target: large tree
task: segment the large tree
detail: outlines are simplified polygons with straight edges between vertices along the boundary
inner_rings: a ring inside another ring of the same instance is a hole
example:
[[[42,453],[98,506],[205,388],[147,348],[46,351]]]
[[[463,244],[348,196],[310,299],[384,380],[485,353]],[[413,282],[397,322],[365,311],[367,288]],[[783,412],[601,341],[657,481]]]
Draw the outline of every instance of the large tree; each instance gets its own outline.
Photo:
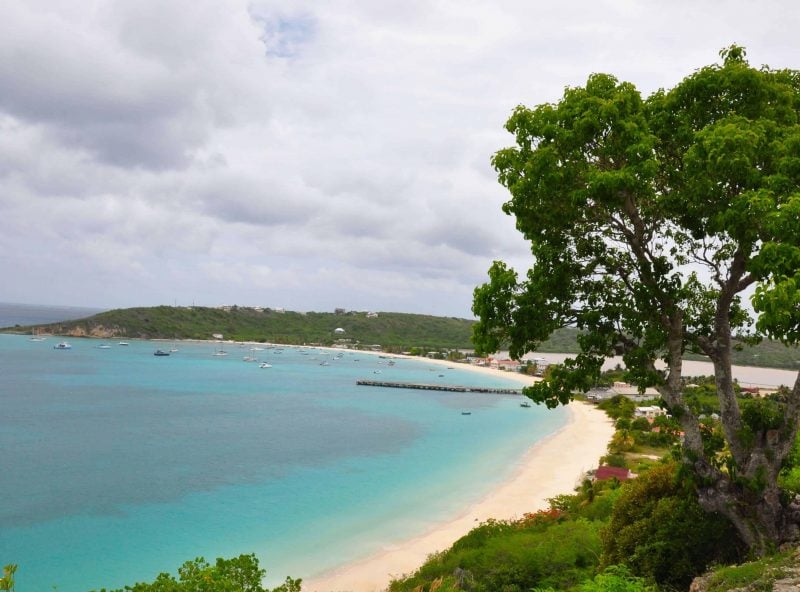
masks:
[[[701,68],[671,89],[643,98],[633,85],[604,74],[591,75],[584,87],[568,88],[558,103],[516,108],[505,127],[515,136],[516,145],[496,153],[492,162],[512,198],[502,206],[532,247],[533,265],[523,278],[501,261],[489,269],[489,282],[475,289],[473,311],[479,319],[474,331],[475,346],[489,353],[507,345],[513,358],[533,350],[559,326],[579,327],[580,353],[525,393],[553,408],[594,385],[606,356],[620,353],[632,378],[642,387],[655,386],[685,432],[684,463],[694,472],[701,506],[730,517],[745,542],[758,552],[797,535],[797,520],[777,486],[777,476],[795,439],[800,411],[800,375],[784,400],[742,403],[736,398],[730,360],[736,335],[768,336],[792,345],[800,342],[800,71],[750,67],[742,48],[733,46],[721,52],[722,64]],[[686,352],[705,354],[713,362],[725,448],[714,447],[683,395],[682,363]]]

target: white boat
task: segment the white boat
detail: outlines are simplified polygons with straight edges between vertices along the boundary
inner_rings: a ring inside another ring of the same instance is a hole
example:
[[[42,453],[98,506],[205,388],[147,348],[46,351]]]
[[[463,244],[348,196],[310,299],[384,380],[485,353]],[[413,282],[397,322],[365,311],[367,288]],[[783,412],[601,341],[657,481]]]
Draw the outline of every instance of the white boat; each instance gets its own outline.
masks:
[[[71,349],[73,347],[67,342],[63,342],[63,341],[53,346],[54,349],[63,350]]]
[[[227,352],[223,351],[225,350],[220,349],[212,354],[214,356],[227,356]]]
[[[129,343],[125,341],[121,341],[117,344],[120,346],[128,346],[129,344]]]
[[[98,349],[109,349],[112,347],[108,344],[102,344],[97,346]]]
[[[242,359],[243,361],[248,362],[257,362],[258,360],[259,359],[253,356],[244,356]]]
[[[47,338],[38,335],[37,331],[34,329],[30,338],[29,337],[29,341],[36,342],[40,342],[45,340]]]
[[[265,362],[264,362],[260,364],[259,363],[259,368],[270,368],[273,366]]]

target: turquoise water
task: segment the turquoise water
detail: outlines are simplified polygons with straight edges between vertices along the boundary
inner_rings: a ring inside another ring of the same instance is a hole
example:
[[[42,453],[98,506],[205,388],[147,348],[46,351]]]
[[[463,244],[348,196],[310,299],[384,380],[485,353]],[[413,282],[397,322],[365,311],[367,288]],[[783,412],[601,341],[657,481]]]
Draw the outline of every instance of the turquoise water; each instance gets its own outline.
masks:
[[[267,349],[253,353],[274,366],[266,370],[241,360],[250,350],[229,344],[226,357],[215,357],[213,344],[178,343],[179,352],[162,358],[152,356],[155,347],[169,348],[172,344],[140,342],[98,350],[98,340],[71,339],[73,350],[55,351],[56,338],[34,343],[21,336],[0,335],[0,473],[4,485],[0,513],[0,563],[18,563],[18,589],[75,592],[152,580],[161,571],[173,572],[186,559],[256,552],[272,586],[288,576],[306,577],[375,551],[386,542],[420,534],[433,520],[451,517],[509,475],[527,447],[558,428],[566,421],[563,412],[520,408],[518,398],[512,396],[392,389],[354,386],[358,378],[507,387],[502,379],[414,360],[398,360],[394,367],[374,354],[344,353],[340,360],[317,349]]]

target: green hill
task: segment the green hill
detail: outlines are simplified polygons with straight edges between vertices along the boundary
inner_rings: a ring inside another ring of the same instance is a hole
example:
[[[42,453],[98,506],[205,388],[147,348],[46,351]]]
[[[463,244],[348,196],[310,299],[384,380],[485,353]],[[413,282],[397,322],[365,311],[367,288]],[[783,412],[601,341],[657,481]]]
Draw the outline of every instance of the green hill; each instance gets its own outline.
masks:
[[[352,312],[341,314],[312,312],[306,313],[237,307],[228,309],[197,307],[178,307],[160,306],[111,310],[83,319],[36,326],[38,330],[59,335],[115,338],[212,339],[214,334],[222,334],[225,340],[256,341],[291,344],[313,343],[330,344],[338,340],[347,340],[351,343],[364,345],[379,344],[388,348],[426,347],[431,348],[469,348],[473,321],[455,318],[401,313],[381,313],[376,316],[369,316],[364,312]],[[14,327],[14,332],[30,332],[35,327]]]
[[[34,329],[58,335],[112,338],[212,339],[212,334],[222,334],[225,339],[240,341],[257,341],[290,344],[316,343],[329,345],[340,339],[363,346],[377,344],[390,351],[402,351],[413,347],[423,349],[472,349],[471,337],[474,320],[416,314],[383,312],[369,317],[366,312],[329,313],[315,312],[304,313],[240,307],[222,308],[157,306],[110,310],[87,318],[44,325],[7,328],[6,332],[29,333]],[[787,346],[775,341],[765,341],[755,346],[746,345],[734,353],[734,364],[793,369],[800,369],[800,348]],[[538,352],[578,353],[577,329],[565,328],[557,331],[539,347]],[[687,358],[702,360],[702,356],[687,354]],[[344,329],[344,333],[335,333],[336,328]]]

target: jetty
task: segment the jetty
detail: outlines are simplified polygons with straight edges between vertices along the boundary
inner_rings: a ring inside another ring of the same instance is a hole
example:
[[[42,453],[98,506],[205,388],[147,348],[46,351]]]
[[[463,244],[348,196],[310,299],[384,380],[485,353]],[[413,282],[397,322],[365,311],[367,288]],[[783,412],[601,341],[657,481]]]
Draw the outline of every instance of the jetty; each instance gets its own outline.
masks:
[[[422,383],[372,380],[357,380],[356,385],[392,388],[410,389],[429,390],[459,392],[468,392],[498,394],[517,395],[522,395],[522,389],[494,387],[468,386]]]

